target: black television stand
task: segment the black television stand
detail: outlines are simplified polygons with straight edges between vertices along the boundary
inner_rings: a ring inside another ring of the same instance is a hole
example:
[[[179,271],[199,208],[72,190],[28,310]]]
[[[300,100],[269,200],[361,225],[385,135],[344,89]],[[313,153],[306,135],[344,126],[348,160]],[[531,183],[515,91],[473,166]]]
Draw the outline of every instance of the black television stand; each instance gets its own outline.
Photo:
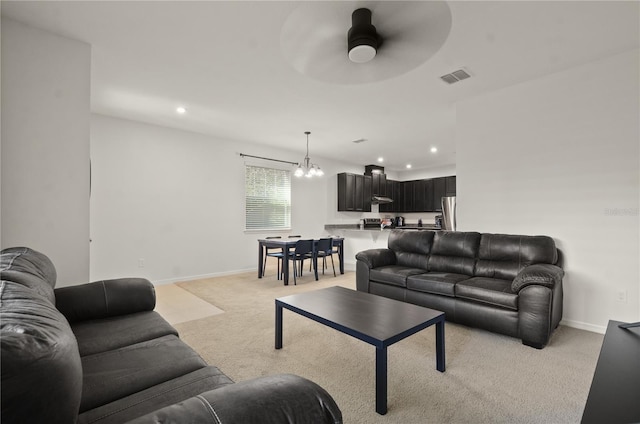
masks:
[[[582,424],[595,424],[640,423],[640,404],[638,396],[640,392],[640,335],[637,331],[626,328],[621,328],[625,323],[614,321],[609,321],[596,367],[582,418]],[[638,327],[638,323],[631,324]]]

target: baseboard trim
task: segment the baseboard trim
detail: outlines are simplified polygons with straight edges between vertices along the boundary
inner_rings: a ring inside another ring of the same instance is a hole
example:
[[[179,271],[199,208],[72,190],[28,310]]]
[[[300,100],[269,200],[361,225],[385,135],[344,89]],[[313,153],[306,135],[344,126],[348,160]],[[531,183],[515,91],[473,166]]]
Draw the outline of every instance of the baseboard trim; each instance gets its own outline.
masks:
[[[599,326],[574,320],[562,319],[559,325],[564,325],[568,327],[589,331],[601,334],[605,334],[607,326]]]

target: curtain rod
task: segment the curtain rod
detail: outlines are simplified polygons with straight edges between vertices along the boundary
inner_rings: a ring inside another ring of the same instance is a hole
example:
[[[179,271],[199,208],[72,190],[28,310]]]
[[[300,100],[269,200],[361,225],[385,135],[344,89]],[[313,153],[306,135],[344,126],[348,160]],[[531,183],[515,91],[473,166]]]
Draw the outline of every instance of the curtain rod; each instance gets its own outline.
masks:
[[[299,165],[299,163],[295,162],[288,161],[276,159],[268,158],[264,157],[256,156],[240,153],[238,154],[242,157],[247,157],[265,160],[278,162],[285,163],[293,165]]]

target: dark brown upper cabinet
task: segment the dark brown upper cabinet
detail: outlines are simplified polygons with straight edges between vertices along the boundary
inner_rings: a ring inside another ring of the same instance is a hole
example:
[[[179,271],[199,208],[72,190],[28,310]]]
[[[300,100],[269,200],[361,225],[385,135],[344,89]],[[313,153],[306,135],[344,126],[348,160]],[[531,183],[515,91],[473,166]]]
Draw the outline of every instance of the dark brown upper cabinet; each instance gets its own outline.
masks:
[[[370,212],[371,210],[372,184],[371,177],[362,175],[347,173],[340,173],[338,176],[338,211]]]
[[[379,212],[399,213],[418,212],[441,212],[441,197],[456,196],[456,176],[407,181],[397,181],[386,179],[386,175],[374,173],[370,176],[346,173],[340,173],[338,177],[338,211],[371,212],[371,199],[373,195],[383,196],[392,198],[394,202],[379,205]]]
[[[372,179],[372,194],[380,196],[387,196],[387,183],[386,185],[387,180],[385,174],[377,173],[372,173],[371,177]]]

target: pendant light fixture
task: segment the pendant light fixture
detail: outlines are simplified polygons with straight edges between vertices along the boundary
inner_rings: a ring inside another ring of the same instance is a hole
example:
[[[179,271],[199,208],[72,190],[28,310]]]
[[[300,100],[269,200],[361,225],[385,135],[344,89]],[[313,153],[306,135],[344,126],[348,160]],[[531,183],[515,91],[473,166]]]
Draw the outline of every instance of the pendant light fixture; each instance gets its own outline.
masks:
[[[305,132],[307,138],[306,143],[307,143],[306,150],[306,155],[304,159],[302,164],[298,164],[298,166],[294,174],[297,177],[302,177],[303,175],[308,178],[315,176],[321,177],[324,173],[319,166],[310,162],[309,153],[309,139],[310,131]]]

